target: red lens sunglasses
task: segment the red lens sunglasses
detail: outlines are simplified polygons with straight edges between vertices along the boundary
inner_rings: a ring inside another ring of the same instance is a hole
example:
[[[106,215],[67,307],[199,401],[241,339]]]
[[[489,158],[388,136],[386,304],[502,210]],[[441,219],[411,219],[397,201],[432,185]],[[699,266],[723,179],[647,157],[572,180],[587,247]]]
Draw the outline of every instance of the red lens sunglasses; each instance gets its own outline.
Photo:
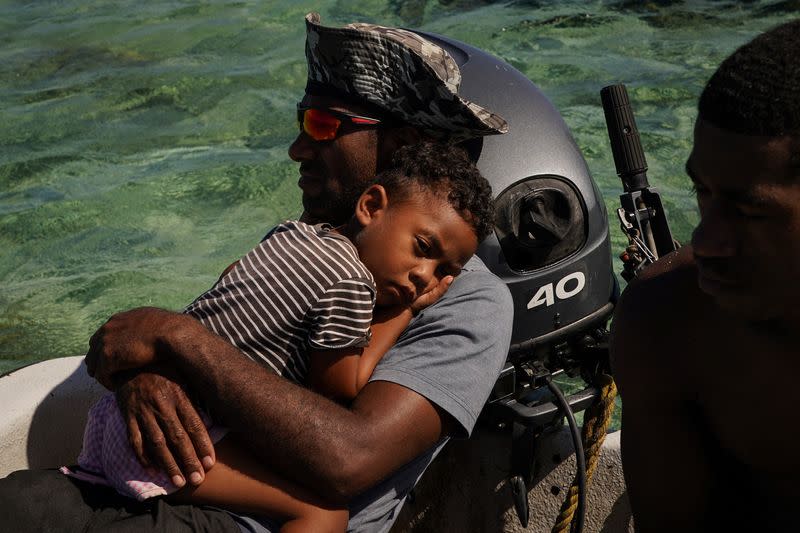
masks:
[[[299,128],[311,137],[314,141],[325,141],[335,139],[343,122],[347,122],[359,126],[375,126],[380,124],[381,120],[340,111],[313,107],[306,107],[297,105],[297,119]]]

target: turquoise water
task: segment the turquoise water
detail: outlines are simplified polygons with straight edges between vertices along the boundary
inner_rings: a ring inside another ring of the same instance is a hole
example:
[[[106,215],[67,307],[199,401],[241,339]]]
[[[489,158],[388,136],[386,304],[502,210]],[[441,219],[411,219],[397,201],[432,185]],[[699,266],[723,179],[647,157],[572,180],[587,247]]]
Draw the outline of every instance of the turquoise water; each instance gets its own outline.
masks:
[[[611,209],[621,189],[614,173],[598,93],[601,86],[622,80],[628,84],[650,165],[651,182],[663,191],[675,234],[685,241],[698,218],[682,168],[690,146],[696,99],[703,84],[720,60],[755,34],[785,19],[799,5],[797,1],[740,3],[717,1],[589,2],[424,0],[182,2],[68,1],[0,2],[0,360],[0,371],[34,360],[83,353],[89,336],[111,313],[144,304],[179,309],[210,285],[224,267],[248,250],[275,221],[298,214],[299,198],[295,167],[285,152],[295,133],[293,106],[302,93],[305,79],[303,14],[316,9],[330,25],[359,20],[414,27],[454,37],[501,56],[538,84],[564,114]],[[615,250],[624,244],[614,224]]]

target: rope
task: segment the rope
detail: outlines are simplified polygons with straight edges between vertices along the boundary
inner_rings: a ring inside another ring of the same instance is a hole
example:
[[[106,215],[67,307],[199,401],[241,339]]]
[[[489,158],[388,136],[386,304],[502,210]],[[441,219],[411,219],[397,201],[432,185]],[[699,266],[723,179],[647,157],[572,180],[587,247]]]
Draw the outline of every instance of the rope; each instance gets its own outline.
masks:
[[[597,378],[597,384],[600,388],[600,394],[596,402],[585,411],[582,433],[587,468],[586,475],[586,486],[588,487],[599,460],[599,453],[605,438],[614,408],[614,401],[617,393],[616,386],[612,377],[606,374],[600,374]],[[577,476],[570,488],[551,533],[565,533],[569,530],[577,506],[578,496]]]

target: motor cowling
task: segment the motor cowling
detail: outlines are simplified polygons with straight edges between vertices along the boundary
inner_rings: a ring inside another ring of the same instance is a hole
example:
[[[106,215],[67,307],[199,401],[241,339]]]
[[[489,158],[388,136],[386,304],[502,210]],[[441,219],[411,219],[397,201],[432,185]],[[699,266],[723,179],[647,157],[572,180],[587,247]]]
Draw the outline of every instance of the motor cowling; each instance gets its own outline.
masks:
[[[505,118],[510,126],[508,134],[485,137],[482,141],[477,166],[493,187],[497,217],[495,231],[480,246],[478,253],[487,266],[508,285],[514,300],[514,325],[509,360],[515,361],[536,356],[537,346],[558,342],[560,332],[576,334],[578,330],[606,323],[619,289],[612,268],[608,219],[604,203],[582,155],[561,115],[536,85],[507,63],[477,48],[443,36],[422,33],[445,48],[457,62],[462,72],[461,96],[477,102]]]

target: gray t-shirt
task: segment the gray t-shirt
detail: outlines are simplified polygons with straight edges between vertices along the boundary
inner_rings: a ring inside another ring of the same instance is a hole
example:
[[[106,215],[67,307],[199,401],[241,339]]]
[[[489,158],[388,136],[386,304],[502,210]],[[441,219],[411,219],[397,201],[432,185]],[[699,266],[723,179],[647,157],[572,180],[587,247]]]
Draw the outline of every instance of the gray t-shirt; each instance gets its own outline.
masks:
[[[505,361],[510,341],[513,321],[513,307],[510,292],[504,283],[488,270],[478,257],[472,257],[443,297],[418,315],[378,364],[369,381],[388,381],[402,385],[422,395],[451,415],[460,424],[456,437],[468,437]],[[444,439],[428,451],[413,460],[386,479],[354,499],[350,505],[349,532],[377,533],[388,531],[395,520],[407,495],[448,440]],[[235,516],[243,531],[262,533],[278,531],[278,525],[268,520]]]

